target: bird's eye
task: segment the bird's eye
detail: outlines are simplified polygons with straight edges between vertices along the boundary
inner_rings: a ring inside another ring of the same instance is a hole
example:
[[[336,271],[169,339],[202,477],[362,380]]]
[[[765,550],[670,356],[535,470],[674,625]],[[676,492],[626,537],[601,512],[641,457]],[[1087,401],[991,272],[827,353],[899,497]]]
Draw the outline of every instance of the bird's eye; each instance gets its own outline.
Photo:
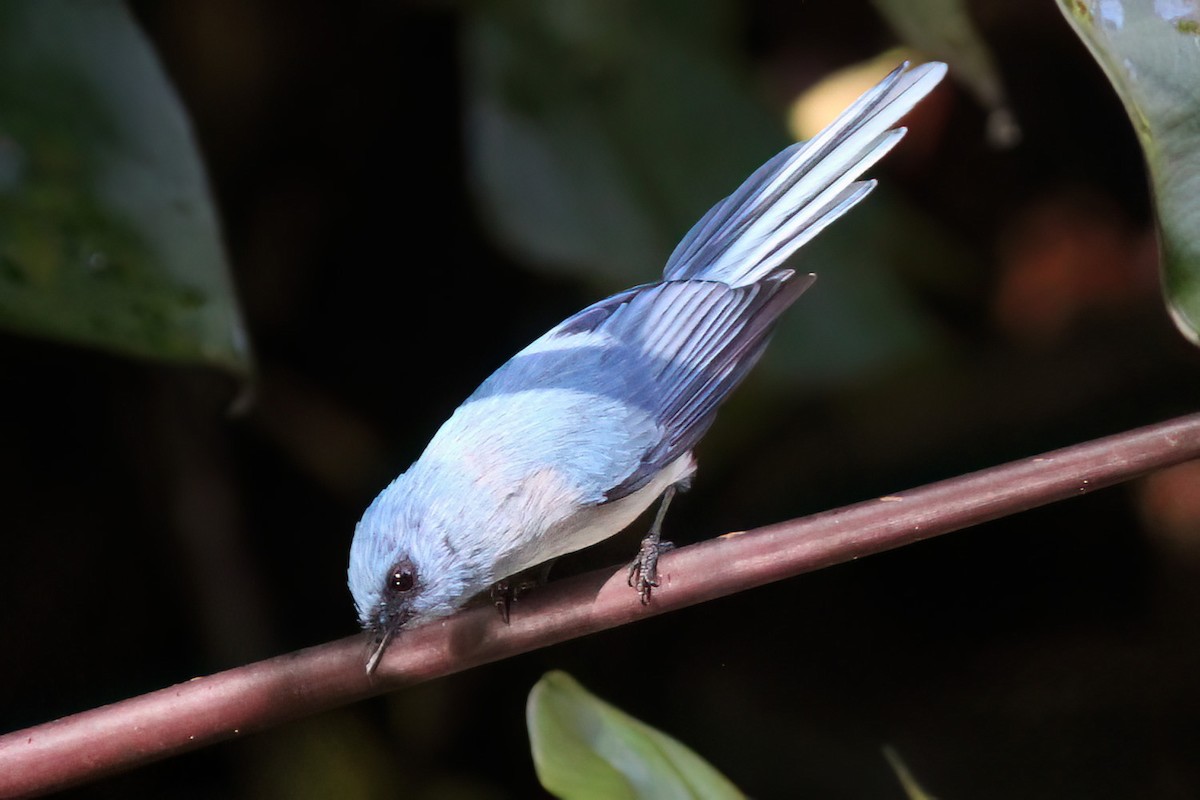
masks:
[[[392,570],[389,577],[389,588],[394,591],[403,593],[412,590],[416,583],[416,569],[409,561],[405,560],[395,565]]]
[[[403,592],[411,590],[415,583],[415,578],[411,570],[403,569],[395,572],[392,576],[392,586],[395,590]]]

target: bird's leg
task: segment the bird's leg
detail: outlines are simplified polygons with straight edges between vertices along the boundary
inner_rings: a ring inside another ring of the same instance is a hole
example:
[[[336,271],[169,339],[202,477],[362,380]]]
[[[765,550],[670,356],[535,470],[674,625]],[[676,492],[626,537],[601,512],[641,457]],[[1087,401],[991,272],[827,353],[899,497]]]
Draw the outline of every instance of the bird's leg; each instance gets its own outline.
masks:
[[[671,485],[664,492],[660,506],[650,530],[641,543],[640,551],[629,567],[627,579],[628,585],[636,589],[640,596],[643,605],[648,604],[652,593],[652,589],[660,585],[657,572],[657,564],[660,554],[674,548],[673,543],[661,541],[661,530],[666,511],[676,492],[676,485]]]
[[[493,603],[505,624],[509,624],[511,607],[521,596],[531,589],[543,585],[547,582],[549,573],[555,559],[551,559],[542,564],[496,582],[490,589],[490,595]]]

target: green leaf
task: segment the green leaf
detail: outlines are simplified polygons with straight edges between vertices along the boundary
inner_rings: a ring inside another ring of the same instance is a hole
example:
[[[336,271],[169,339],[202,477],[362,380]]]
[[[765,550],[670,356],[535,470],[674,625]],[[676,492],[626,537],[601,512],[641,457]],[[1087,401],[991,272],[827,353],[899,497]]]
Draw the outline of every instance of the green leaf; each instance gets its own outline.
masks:
[[[964,0],[873,0],[876,7],[892,28],[906,43],[930,57],[951,64],[951,76],[968,87],[982,105],[989,110],[988,138],[996,147],[1014,146],[1020,140],[1020,130],[1008,107],[1005,89],[990,50],[976,29]]]
[[[665,800],[697,798],[744,798],[743,794],[710,765],[678,741],[650,727],[591,694],[565,672],[549,672],[532,688],[527,705],[527,721],[536,771],[544,788],[563,800],[658,798]]]
[[[736,7],[725,0],[517,0],[502,2],[473,4],[464,35],[467,148],[474,188],[482,215],[498,240],[526,263],[547,271],[580,277],[605,292],[655,280],[675,243],[709,207],[734,190],[760,164],[788,143],[781,114],[771,110],[757,96],[737,51]],[[786,319],[767,356],[773,363],[800,370],[808,384],[863,378],[863,371],[893,367],[926,351],[938,335],[894,275],[896,240],[879,240],[873,233],[904,210],[883,211],[888,201],[879,193],[804,248],[790,263],[794,269],[819,273],[817,287]]]
[[[205,177],[186,115],[148,44],[122,3],[115,0],[10,0],[0,5],[0,326],[23,333],[60,339],[136,356],[213,364],[244,375],[250,370],[249,354]]]
[[[731,67],[725,39],[733,27],[729,4],[720,0],[662,0],[650,4],[625,0],[519,0],[478,4],[467,23],[465,39],[470,164],[485,217],[500,240],[537,266],[562,272],[596,271],[620,285],[643,282],[658,272],[677,239],[716,200],[748,174],[762,158],[787,144],[781,128]]]
[[[1186,338],[1200,346],[1200,87],[1200,6],[1186,0],[1156,2],[1141,0],[1058,0],[1058,6],[1105,72],[1127,109],[1147,161],[1158,220],[1165,294],[1174,321]]]

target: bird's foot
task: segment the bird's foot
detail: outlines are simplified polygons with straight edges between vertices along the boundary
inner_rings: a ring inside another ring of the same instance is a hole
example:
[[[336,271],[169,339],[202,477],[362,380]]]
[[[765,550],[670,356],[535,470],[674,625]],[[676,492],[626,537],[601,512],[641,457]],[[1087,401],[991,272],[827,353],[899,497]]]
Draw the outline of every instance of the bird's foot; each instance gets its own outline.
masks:
[[[509,625],[511,608],[522,596],[532,589],[545,584],[553,561],[544,564],[501,580],[491,586],[490,595],[492,602],[504,623]]]
[[[672,542],[662,541],[655,535],[649,535],[642,540],[640,551],[631,564],[628,571],[627,580],[628,585],[636,589],[643,605],[649,604],[653,588],[661,586],[658,576],[657,565],[660,555],[674,548]]]

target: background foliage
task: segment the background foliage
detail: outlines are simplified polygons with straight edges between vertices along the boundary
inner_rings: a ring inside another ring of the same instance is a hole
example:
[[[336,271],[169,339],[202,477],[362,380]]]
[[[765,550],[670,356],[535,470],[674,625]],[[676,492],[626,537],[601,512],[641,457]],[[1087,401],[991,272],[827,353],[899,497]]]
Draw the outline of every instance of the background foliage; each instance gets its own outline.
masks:
[[[784,141],[790,101],[835,69],[872,59],[897,42],[871,3],[685,2],[516,4],[182,0],[131,4],[136,27],[94,23],[73,33],[118,86],[123,58],[160,59],[167,79],[132,107],[176,116],[176,145],[190,116],[224,233],[218,235],[197,161],[183,183],[196,203],[177,222],[193,246],[167,249],[223,285],[222,237],[258,364],[253,411],[236,421],[223,417],[248,367],[233,304],[224,305],[214,355],[182,355],[225,370],[130,360],[11,334],[0,339],[5,385],[0,443],[8,551],[0,564],[0,631],[9,644],[0,667],[0,722],[8,730],[349,632],[355,627],[343,576],[351,529],[362,508],[490,369],[553,323],[604,293],[648,278],[695,217]],[[1188,797],[1200,792],[1197,593],[1200,468],[1188,464],[1125,487],[520,658],[183,757],[76,791],[75,796],[524,797],[538,793],[525,727],[525,696],[545,671],[564,668],[600,696],[686,743],[752,796],[902,797],[881,748],[891,744],[931,794],[947,797]],[[1003,151],[988,143],[995,113],[963,88],[946,87],[913,114],[909,140],[878,171],[882,190],[810,247],[798,265],[822,275],[775,341],[768,363],[732,401],[701,449],[696,488],[673,506],[668,535],[682,542],[824,509],[1194,409],[1200,382],[1195,351],[1178,335],[1160,301],[1155,239],[1142,155],[1119,98],[1053,3],[970,3],[969,10],[1024,136]],[[80,265],[94,249],[67,248],[48,261],[11,261],[14,241],[36,255],[70,241],[15,205],[23,178],[42,176],[68,219],[113,209],[104,174],[147,163],[131,145],[112,161],[112,140],[162,153],[160,140],[93,129],[88,104],[0,76],[0,235],[0,312],[10,328],[28,264]],[[11,146],[21,111],[39,98],[62,115],[44,145],[99,158],[74,165],[83,182],[27,171]],[[165,222],[125,210],[107,230],[130,288],[154,294],[173,273],[141,265]],[[628,559],[636,534],[565,560],[556,573]],[[180,360],[179,352],[112,343],[107,347]]]

